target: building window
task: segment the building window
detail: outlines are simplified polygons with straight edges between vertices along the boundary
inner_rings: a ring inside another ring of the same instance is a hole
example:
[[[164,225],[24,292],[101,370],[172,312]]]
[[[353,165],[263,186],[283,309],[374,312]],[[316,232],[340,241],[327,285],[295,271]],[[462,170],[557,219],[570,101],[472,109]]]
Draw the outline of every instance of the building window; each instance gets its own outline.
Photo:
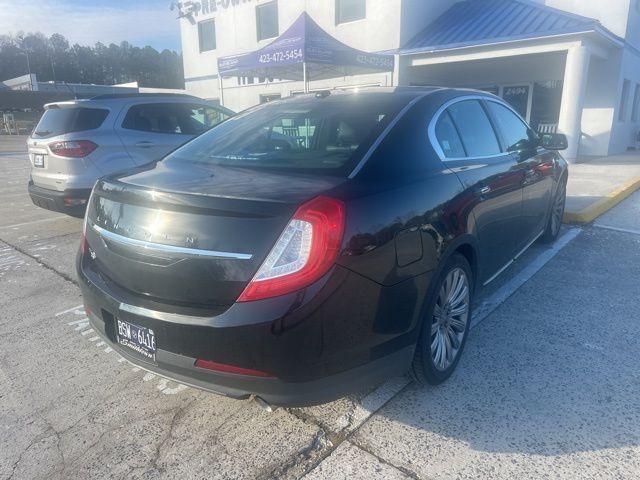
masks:
[[[199,47],[201,53],[204,52],[214,50],[216,49],[216,36],[215,19],[212,19],[204,21],[198,23]]]
[[[366,16],[366,0],[336,0],[336,24],[344,23],[364,19]]]
[[[619,108],[618,120],[623,123],[626,119],[627,105],[629,97],[630,84],[629,80],[625,79],[623,85]]]
[[[640,84],[636,84],[635,89],[633,105],[632,110],[632,121],[634,122],[638,122],[639,118],[640,110]]]
[[[278,18],[278,10],[277,1],[272,1],[272,2],[256,6],[256,14],[257,36],[258,41],[276,37],[279,35]]]
[[[503,89],[502,98],[516,110],[520,116],[526,119],[528,110],[529,92],[530,89],[528,85],[520,85],[518,86],[505,86]]]

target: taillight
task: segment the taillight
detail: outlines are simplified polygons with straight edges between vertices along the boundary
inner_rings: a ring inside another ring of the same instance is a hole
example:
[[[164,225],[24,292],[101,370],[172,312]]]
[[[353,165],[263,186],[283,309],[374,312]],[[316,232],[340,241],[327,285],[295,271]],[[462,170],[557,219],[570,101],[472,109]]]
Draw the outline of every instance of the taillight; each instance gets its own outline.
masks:
[[[339,253],[343,235],[345,220],[345,207],[342,201],[322,196],[315,198],[299,207],[254,277],[239,297],[238,302],[245,302],[278,296],[304,288],[321,278],[333,265]]]
[[[54,142],[48,145],[49,148],[52,153],[59,156],[74,158],[81,158],[87,156],[96,149],[99,145],[87,140],[78,140],[76,141],[64,141]]]

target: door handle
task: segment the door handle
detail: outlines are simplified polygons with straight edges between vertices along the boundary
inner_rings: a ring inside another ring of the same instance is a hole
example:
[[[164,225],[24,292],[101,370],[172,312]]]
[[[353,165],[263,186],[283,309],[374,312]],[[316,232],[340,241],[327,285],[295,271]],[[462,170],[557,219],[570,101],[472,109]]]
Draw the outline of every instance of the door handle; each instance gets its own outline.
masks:
[[[475,192],[476,196],[484,196],[490,193],[491,192],[491,188],[488,186],[483,186],[483,187],[476,189]]]
[[[136,143],[135,144],[136,147],[145,148],[150,148],[156,145],[153,142],[149,141],[141,141]]]

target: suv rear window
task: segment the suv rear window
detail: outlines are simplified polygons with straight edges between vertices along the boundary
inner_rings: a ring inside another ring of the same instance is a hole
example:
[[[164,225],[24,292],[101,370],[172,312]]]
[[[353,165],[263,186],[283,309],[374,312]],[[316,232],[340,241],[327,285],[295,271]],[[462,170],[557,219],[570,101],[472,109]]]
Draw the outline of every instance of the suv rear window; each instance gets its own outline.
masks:
[[[367,98],[366,94],[350,95],[332,95],[328,98],[301,98],[264,104],[230,119],[183,146],[168,156],[164,161],[180,163],[195,163],[226,166],[347,176],[388,124],[398,113],[408,100],[404,98],[380,95]]]
[[[122,124],[122,128],[127,129],[155,133],[197,135],[226,119],[229,115],[212,107],[203,105],[172,103],[162,104],[144,104],[132,106],[129,110]]]
[[[89,108],[50,108],[45,111],[33,133],[33,136],[43,138],[55,136],[74,132],[78,132],[96,129],[100,127],[108,115],[109,111],[105,109]]]

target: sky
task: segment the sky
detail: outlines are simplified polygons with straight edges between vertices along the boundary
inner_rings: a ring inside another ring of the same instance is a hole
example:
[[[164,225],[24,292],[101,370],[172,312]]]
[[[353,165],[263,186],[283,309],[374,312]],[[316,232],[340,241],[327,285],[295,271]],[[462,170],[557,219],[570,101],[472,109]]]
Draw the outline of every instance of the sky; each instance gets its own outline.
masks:
[[[166,49],[181,51],[179,25],[176,13],[169,10],[170,0],[37,0],[0,0],[0,34],[15,34],[20,31],[29,32],[41,32],[48,36],[54,33],[59,33],[65,36],[71,44],[92,45],[99,41],[105,44],[118,43],[125,40],[136,46],[150,45],[158,50]]]

